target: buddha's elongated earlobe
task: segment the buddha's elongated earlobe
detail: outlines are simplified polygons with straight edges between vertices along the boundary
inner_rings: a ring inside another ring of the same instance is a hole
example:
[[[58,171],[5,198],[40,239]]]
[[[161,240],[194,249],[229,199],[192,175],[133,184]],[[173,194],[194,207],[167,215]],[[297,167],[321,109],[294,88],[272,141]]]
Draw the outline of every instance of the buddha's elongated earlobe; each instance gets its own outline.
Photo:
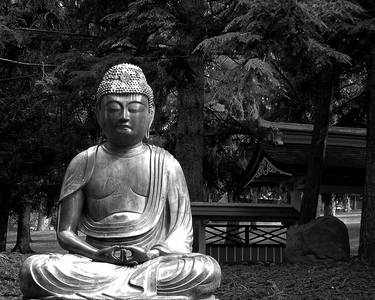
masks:
[[[145,136],[145,139],[148,140],[149,140],[149,135],[150,129],[147,129]]]
[[[152,105],[149,117],[149,123],[148,128],[145,135],[146,140],[149,140],[150,130],[152,124],[154,119],[155,109],[154,105],[153,107]]]

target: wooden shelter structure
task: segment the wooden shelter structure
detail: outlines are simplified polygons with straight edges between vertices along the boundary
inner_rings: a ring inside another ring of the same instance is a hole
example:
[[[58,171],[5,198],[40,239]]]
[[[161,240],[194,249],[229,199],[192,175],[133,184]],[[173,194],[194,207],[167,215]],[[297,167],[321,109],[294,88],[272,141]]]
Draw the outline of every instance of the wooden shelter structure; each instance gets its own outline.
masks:
[[[290,194],[291,203],[298,211],[300,208],[300,200],[304,185],[306,172],[310,154],[313,126],[308,124],[284,123],[274,123],[282,134],[282,144],[278,145],[272,145],[263,143],[254,145],[253,154],[247,168],[244,173],[243,180],[240,185],[244,189],[251,186],[267,185],[279,185],[281,184],[287,188]],[[358,194],[363,193],[366,163],[366,129],[362,128],[334,127],[330,127],[328,133],[325,158],[320,193],[335,193]]]
[[[248,165],[243,174],[240,186],[243,190],[242,199],[238,199],[240,203],[192,203],[192,210],[195,226],[199,234],[198,251],[211,255],[221,262],[233,262],[246,260],[257,261],[269,261],[279,263],[283,261],[283,252],[286,242],[286,228],[298,220],[302,194],[310,152],[313,126],[307,124],[285,123],[275,123],[267,122],[268,126],[276,127],[282,133],[282,143],[275,145],[263,143],[256,144],[250,149],[251,157]],[[366,149],[366,129],[358,128],[330,127],[328,133],[326,152],[321,189],[321,193],[362,193],[364,188]],[[262,201],[246,196],[246,189],[265,186],[283,186],[288,195],[287,201],[270,202]]]

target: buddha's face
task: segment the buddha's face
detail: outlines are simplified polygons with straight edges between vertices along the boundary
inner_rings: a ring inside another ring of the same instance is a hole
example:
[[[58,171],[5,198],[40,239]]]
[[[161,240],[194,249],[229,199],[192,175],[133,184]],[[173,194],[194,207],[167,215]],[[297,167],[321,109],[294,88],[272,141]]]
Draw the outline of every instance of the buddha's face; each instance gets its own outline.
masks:
[[[149,112],[148,103],[148,99],[146,96],[139,94],[110,94],[103,96],[98,108],[98,121],[108,141],[113,145],[119,147],[127,147],[135,145],[141,142],[150,126],[153,118],[153,115]]]

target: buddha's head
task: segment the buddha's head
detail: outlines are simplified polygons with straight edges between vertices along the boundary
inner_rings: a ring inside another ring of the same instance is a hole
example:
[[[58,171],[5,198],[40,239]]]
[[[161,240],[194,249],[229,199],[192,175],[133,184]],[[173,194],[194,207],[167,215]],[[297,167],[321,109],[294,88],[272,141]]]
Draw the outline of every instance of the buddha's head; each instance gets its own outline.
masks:
[[[148,137],[149,132],[154,116],[155,107],[152,89],[147,83],[146,79],[141,69],[135,65],[127,64],[120,64],[112,67],[106,72],[98,88],[96,96],[97,98],[97,116],[98,122],[104,134],[109,142],[116,146],[123,147],[127,147],[135,145],[141,142],[145,136]]]

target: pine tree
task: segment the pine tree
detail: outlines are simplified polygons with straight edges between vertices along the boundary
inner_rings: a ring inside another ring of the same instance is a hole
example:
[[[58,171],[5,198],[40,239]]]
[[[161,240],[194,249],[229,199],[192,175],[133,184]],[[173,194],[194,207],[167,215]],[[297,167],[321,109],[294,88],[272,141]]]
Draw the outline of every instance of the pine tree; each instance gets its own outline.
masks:
[[[374,189],[375,183],[375,125],[374,121],[375,115],[375,29],[375,5],[373,1],[363,0],[358,2],[363,6],[366,11],[365,19],[353,30],[353,34],[359,39],[361,47],[357,47],[357,55],[364,60],[367,73],[368,108],[367,119],[367,151],[366,172],[365,189],[362,208],[359,251],[359,255],[362,260],[375,263],[375,225],[374,221],[375,213],[375,191]]]

